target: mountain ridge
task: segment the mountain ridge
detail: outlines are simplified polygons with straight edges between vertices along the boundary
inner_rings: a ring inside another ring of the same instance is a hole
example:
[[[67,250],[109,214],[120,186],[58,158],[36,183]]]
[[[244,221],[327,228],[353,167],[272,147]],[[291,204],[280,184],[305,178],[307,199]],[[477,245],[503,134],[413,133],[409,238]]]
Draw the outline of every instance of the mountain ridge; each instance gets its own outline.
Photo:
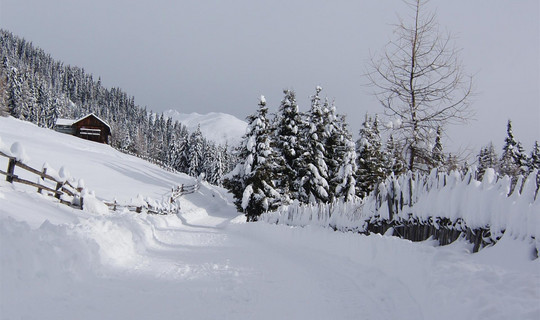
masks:
[[[223,145],[227,144],[230,146],[234,146],[239,145],[245,132],[247,127],[247,123],[230,114],[221,112],[210,112],[205,114],[201,114],[196,112],[188,113],[182,113],[174,109],[170,109],[163,112],[164,116],[182,124],[187,128],[189,132],[194,132],[200,124],[200,129],[204,137],[218,144]]]

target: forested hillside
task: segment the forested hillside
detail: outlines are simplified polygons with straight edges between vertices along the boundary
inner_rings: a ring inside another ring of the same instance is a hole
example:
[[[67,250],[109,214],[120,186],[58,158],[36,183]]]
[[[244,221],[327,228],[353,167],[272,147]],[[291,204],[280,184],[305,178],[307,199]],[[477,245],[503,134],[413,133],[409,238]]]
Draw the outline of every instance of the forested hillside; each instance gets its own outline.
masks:
[[[182,124],[148,110],[135,104],[135,99],[119,88],[105,88],[101,83],[101,78],[96,79],[81,67],[66,65],[56,60],[42,50],[33,46],[32,43],[20,38],[5,30],[0,30],[1,63],[0,68],[0,110],[20,119],[32,122],[43,127],[52,128],[58,118],[69,118],[76,119],[89,113],[93,113],[108,122],[112,128],[111,145],[116,149],[160,162],[164,165],[195,176],[204,173],[209,182],[219,184],[222,175],[229,170],[233,162],[226,146],[220,146],[204,138],[199,130],[190,133]]]

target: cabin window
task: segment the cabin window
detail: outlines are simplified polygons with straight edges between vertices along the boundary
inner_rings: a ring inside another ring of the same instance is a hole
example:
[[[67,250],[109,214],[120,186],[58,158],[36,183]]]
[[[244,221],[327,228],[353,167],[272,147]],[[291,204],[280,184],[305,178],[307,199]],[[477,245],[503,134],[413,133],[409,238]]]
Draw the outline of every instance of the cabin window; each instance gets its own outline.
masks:
[[[93,136],[100,136],[101,134],[101,129],[82,128],[81,128],[80,130],[80,134],[82,135]]]

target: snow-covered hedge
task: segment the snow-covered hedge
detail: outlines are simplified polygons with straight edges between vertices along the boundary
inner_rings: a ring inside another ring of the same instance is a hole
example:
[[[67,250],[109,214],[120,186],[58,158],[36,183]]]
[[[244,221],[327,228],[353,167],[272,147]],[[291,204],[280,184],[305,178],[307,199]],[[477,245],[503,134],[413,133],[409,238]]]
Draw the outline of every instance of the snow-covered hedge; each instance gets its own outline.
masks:
[[[471,173],[463,175],[459,172],[441,173],[434,169],[429,176],[411,172],[397,177],[391,176],[384,181],[368,196],[362,200],[315,205],[301,205],[297,203],[279,208],[277,212],[266,213],[259,219],[267,222],[299,226],[314,225],[329,227],[344,231],[369,232],[371,227],[378,225],[385,225],[389,227],[396,227],[413,224],[463,232],[478,230],[485,230],[483,237],[488,237],[487,242],[496,242],[504,232],[516,238],[529,238],[540,239],[540,202],[537,195],[537,171],[532,172],[527,178],[520,177],[513,188],[510,177],[497,177],[494,170],[487,169],[482,181],[477,181]]]

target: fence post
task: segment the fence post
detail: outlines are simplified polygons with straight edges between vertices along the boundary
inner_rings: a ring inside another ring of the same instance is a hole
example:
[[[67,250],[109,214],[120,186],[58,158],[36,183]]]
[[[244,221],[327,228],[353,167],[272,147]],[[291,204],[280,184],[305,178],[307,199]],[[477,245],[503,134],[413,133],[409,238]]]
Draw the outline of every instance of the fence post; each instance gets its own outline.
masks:
[[[57,181],[56,187],[55,198],[60,199],[61,195],[61,193],[60,189],[62,188],[63,184],[64,183],[58,182]]]
[[[8,164],[6,179],[7,182],[13,183],[14,177],[15,177],[14,172],[14,171],[16,164],[16,159],[14,158],[10,158]]]
[[[47,168],[45,167],[42,172],[41,179],[43,182],[44,178],[45,173],[46,175],[47,169]],[[40,193],[42,193],[42,188],[38,188],[38,193],[42,194]]]

